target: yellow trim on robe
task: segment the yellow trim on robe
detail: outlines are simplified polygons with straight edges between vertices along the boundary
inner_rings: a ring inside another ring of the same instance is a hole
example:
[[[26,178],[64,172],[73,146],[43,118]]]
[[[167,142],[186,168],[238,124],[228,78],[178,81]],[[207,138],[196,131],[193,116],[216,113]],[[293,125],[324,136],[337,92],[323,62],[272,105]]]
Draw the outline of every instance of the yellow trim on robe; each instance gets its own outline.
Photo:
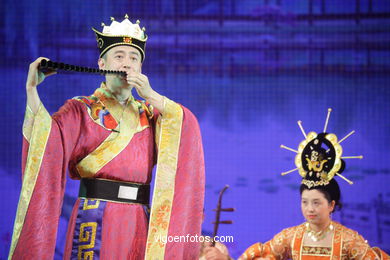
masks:
[[[31,135],[34,121],[34,116],[35,116],[30,107],[27,104],[26,108],[24,120],[23,125],[23,135],[28,142],[30,142]]]
[[[166,237],[168,233],[170,219],[174,194],[176,173],[177,169],[178,157],[183,119],[183,110],[178,104],[164,97],[164,115],[160,117],[157,126],[159,135],[158,150],[158,158],[152,204],[146,249],[145,260],[156,259],[164,259],[166,244],[158,240],[159,237]]]
[[[109,99],[103,102],[107,108],[114,116],[118,122],[117,132],[112,132],[97,148],[78,163],[76,167],[79,173],[82,178],[88,178],[92,177],[101,169],[119,154],[131,141],[135,133],[139,132],[150,126],[147,125],[142,127],[140,123],[138,105],[137,107],[136,101],[132,100],[124,109],[116,100]]]
[[[39,106],[37,114],[33,117],[33,123],[31,126],[31,136],[28,137],[29,145],[28,155],[25,168],[20,196],[15,221],[11,245],[8,259],[11,259],[19,239],[23,226],[29,205],[39,173],[43,157],[46,147],[49,135],[50,135],[52,120],[50,115],[41,103]],[[32,115],[30,113],[27,117]]]

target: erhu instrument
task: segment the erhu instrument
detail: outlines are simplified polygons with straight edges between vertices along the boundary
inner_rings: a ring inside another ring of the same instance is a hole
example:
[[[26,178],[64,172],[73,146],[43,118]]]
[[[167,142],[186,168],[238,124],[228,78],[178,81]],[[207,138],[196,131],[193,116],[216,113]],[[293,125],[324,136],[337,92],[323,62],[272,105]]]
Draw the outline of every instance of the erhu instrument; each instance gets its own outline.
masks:
[[[80,72],[94,74],[106,75],[107,74],[115,74],[123,76],[126,76],[127,74],[126,72],[122,71],[109,70],[105,70],[73,65],[67,64],[60,62],[55,62],[48,60],[43,59],[40,63],[38,68],[42,71],[56,71],[60,70],[72,72]]]
[[[213,238],[212,245],[214,248],[215,244],[215,239],[214,239],[217,235],[219,224],[231,224],[234,222],[230,220],[220,221],[220,215],[222,211],[227,212],[233,212],[236,210],[233,208],[222,208],[222,198],[223,194],[229,186],[230,185],[225,185],[225,186],[220,192],[217,207],[217,208],[213,210],[216,211],[216,215],[215,222],[213,222],[214,226]]]

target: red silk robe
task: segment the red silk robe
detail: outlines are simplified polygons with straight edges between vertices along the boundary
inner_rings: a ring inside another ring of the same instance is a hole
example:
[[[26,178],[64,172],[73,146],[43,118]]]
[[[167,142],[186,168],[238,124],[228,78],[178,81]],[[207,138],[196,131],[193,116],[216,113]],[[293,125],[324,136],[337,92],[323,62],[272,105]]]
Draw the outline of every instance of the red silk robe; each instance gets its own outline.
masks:
[[[157,243],[155,238],[161,235],[200,235],[204,197],[204,164],[202,143],[198,124],[194,115],[187,109],[164,97],[164,115],[160,115],[146,104],[133,99],[127,104],[125,109],[114,99],[104,84],[90,97],[80,97],[67,101],[61,109],[51,117],[42,105],[34,116],[27,108],[23,131],[24,136],[22,160],[23,174],[23,182],[14,229],[9,259],[53,259],[58,225],[63,199],[67,170],[73,180],[83,177],[149,184],[151,180],[152,170],[157,161],[157,169],[151,213],[150,223],[142,205],[111,202],[104,202],[99,226],[85,226],[85,234],[75,234],[79,209],[88,204],[96,204],[100,202],[77,199],[68,226],[67,241],[63,259],[75,258],[90,259],[91,255],[96,259],[195,259],[199,253],[199,243],[184,242],[180,243]],[[83,248],[75,248],[73,244],[77,239],[86,243]],[[100,246],[94,253],[88,252],[91,246]],[[93,241],[97,232],[101,242]]]
[[[241,256],[240,260],[265,258],[270,259],[317,260],[340,259],[363,259],[367,260],[382,259],[389,259],[389,256],[384,252],[378,248],[371,248],[367,242],[356,232],[336,222],[332,222],[333,226],[335,227],[331,247],[321,247],[307,246],[303,244],[303,240],[306,229],[305,224],[285,229],[281,232],[275,235],[273,239],[263,244],[261,243],[257,243],[248,248]]]

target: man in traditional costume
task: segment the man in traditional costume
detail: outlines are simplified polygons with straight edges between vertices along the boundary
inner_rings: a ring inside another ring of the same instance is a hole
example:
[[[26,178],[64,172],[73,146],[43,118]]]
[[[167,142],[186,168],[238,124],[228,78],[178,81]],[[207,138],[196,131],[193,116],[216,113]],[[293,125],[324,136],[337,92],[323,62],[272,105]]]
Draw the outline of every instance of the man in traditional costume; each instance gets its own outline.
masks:
[[[44,73],[39,70],[40,57],[31,64],[26,85],[27,95],[27,106],[23,128],[23,150],[22,157],[23,183],[16,216],[9,259],[53,259],[57,234],[57,230],[64,194],[67,170],[72,179],[80,179],[80,192],[69,220],[64,259],[197,259],[201,245],[195,241],[165,242],[168,236],[199,236],[201,232],[202,213],[204,197],[204,164],[202,143],[198,123],[194,115],[186,108],[152,90],[147,77],[141,71],[147,37],[145,30],[140,28],[139,22],[132,24],[126,15],[124,20],[119,23],[113,19],[110,26],[104,26],[102,33],[95,29],[100,55],[98,63],[100,69],[125,71],[128,76],[106,75],[106,81],[90,96],[80,96],[67,101],[52,117],[40,101],[36,87],[46,77],[56,72],[50,71]],[[149,193],[153,167],[157,163],[153,197],[149,216]],[[130,92],[133,87],[145,101],[135,100]]]
[[[332,220],[330,215],[340,204],[340,191],[339,186],[333,177],[336,175],[353,184],[341,174],[345,167],[344,158],[363,158],[359,156],[352,156],[342,157],[342,150],[340,143],[348,137],[351,133],[339,141],[334,134],[326,133],[327,122],[329,118],[329,113],[327,119],[323,133],[318,134],[311,132],[306,135],[299,121],[298,122],[306,139],[301,142],[297,151],[282,145],[282,147],[297,153],[295,160],[296,169],[281,174],[283,175],[298,169],[303,179],[300,187],[302,215],[308,220],[300,225],[285,229],[268,242],[264,243],[257,243],[248,248],[239,259],[243,260],[250,259],[292,259],[297,260],[356,259],[389,259],[388,255],[378,248],[372,248],[364,238],[356,232]]]

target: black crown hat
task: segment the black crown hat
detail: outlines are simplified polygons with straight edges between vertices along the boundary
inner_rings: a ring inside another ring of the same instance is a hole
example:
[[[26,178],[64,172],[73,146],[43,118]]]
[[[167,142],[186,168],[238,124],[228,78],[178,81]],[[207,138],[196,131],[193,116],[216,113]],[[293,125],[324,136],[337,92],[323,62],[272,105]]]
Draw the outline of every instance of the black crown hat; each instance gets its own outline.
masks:
[[[100,53],[100,59],[107,51],[113,47],[121,45],[127,45],[131,46],[135,48],[140,52],[141,56],[141,62],[143,62],[145,55],[145,49],[147,38],[144,27],[141,29],[139,25],[139,20],[134,24],[129,21],[127,13],[124,20],[120,23],[116,21],[112,16],[111,19],[112,22],[110,26],[106,26],[103,22],[102,24],[103,28],[102,32],[98,31],[97,29],[93,28],[92,29],[95,33],[98,46]]]

